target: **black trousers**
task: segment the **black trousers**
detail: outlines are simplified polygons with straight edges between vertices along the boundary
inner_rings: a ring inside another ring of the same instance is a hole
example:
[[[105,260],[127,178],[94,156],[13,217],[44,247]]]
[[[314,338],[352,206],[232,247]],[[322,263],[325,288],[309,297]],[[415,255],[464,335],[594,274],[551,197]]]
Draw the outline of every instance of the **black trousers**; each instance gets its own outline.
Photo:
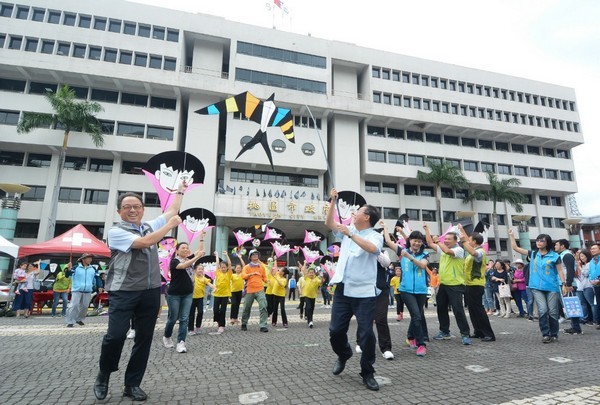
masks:
[[[332,306],[330,326],[329,325],[330,343],[333,350],[342,361],[346,361],[354,354],[348,342],[348,338],[347,334],[352,316],[355,316],[357,321],[358,329],[357,333],[358,343],[362,350],[360,363],[361,367],[361,376],[365,377],[374,374],[375,352],[375,335],[372,328],[376,304],[376,297],[359,298],[347,297],[344,294],[344,283],[339,283],[336,287]]]
[[[315,305],[316,298],[314,298],[304,297],[306,305],[305,318],[307,321],[309,323],[313,321],[313,316]]]
[[[273,300],[273,308],[272,323],[275,324],[277,323],[278,313],[278,307],[282,308],[281,309],[281,318],[284,325],[288,324],[287,315],[285,309],[285,296],[278,296],[274,295]]]
[[[389,299],[389,290],[382,290],[376,300],[374,318],[377,331],[377,339],[379,346],[381,352],[391,351],[392,347],[390,332],[387,319]]]
[[[200,328],[203,319],[204,305],[204,297],[200,298],[193,298],[191,307],[190,308],[190,313],[188,319],[188,331],[192,331],[195,327]],[[194,313],[197,311],[197,314]]]
[[[489,318],[483,306],[482,302],[485,286],[465,286],[465,301],[469,311],[469,315],[473,328],[473,335],[479,337],[490,337],[495,338],[495,336],[490,323]]]
[[[225,325],[226,314],[229,297],[218,297],[214,296],[214,304],[213,308],[215,321],[217,322],[219,327],[224,327]]]
[[[133,291],[112,291],[108,292],[110,302],[108,328],[102,342],[99,364],[100,371],[107,374],[118,370],[119,362],[126,337],[132,318],[135,318],[135,329],[136,333],[132,350],[125,374],[124,385],[129,386],[140,386],[142,380],[145,373],[151,347],[158,310],[160,306],[160,288],[150,289],[151,290]]]
[[[302,316],[304,314],[304,310],[306,299],[304,296],[301,296],[299,299],[300,302],[299,303],[300,316]]]
[[[233,319],[237,319],[239,315],[239,310],[242,298],[243,292],[241,291],[235,291],[237,292],[232,292],[231,301],[231,309],[230,318]]]
[[[424,306],[427,300],[427,294],[415,294],[403,292],[401,294],[408,310],[411,318],[407,334],[407,338],[410,340],[415,339],[417,346],[425,346],[425,338],[428,338],[427,326],[424,311]]]
[[[293,296],[293,300],[297,299],[296,298],[296,288],[289,288],[289,293],[288,300],[291,300]]]
[[[267,305],[267,310],[268,316],[272,316],[271,315],[273,312],[274,295],[272,294],[265,294]]]
[[[444,333],[450,333],[450,322],[448,310],[449,305],[451,306],[459,329],[462,336],[470,336],[470,328],[464,311],[463,298],[465,287],[464,285],[449,286],[447,285],[440,285],[437,296],[437,313],[440,326],[440,331]]]

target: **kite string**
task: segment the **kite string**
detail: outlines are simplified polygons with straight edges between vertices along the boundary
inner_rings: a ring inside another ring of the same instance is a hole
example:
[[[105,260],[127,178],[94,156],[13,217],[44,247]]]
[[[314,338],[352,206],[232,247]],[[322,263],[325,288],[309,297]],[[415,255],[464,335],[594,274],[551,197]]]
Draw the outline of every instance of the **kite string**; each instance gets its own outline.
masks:
[[[335,185],[331,168],[329,164],[328,158],[322,138],[315,119],[309,106],[306,103],[305,105],[313,122],[314,127],[319,139],[325,160],[327,168],[328,173],[332,187],[335,188]],[[339,207],[339,199],[336,199],[336,207],[340,223],[342,223],[342,219]]]

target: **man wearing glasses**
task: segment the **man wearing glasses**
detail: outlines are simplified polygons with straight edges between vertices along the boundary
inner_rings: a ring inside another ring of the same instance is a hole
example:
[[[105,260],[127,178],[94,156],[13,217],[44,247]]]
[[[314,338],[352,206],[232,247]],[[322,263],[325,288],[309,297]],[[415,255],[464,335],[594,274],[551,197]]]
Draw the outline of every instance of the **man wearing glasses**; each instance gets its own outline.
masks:
[[[146,401],[147,396],[140,386],[146,367],[152,342],[155,325],[160,304],[160,293],[161,279],[157,247],[157,243],[172,229],[177,227],[182,221],[178,214],[186,185],[183,181],[178,187],[172,203],[162,215],[152,221],[143,221],[144,207],[141,196],[130,192],[120,195],[117,202],[117,211],[121,218],[121,222],[114,225],[108,232],[108,245],[111,250],[111,258],[105,288],[108,292],[110,305],[108,328],[102,342],[99,364],[99,371],[94,387],[94,392],[97,399],[102,401],[107,396],[110,373],[117,371],[122,350],[130,324],[131,319],[134,318],[136,331],[134,344],[125,375],[125,387],[122,395],[137,401]]]
[[[325,223],[334,233],[338,237],[343,236],[340,249],[340,254],[335,274],[329,284],[337,284],[334,295],[329,331],[331,345],[338,358],[332,370],[333,375],[339,375],[344,369],[347,361],[353,353],[348,341],[347,333],[352,316],[355,316],[358,324],[358,345],[362,348],[361,362],[361,376],[368,389],[376,391],[380,388],[374,377],[375,347],[376,341],[373,329],[373,322],[377,296],[381,291],[376,287],[377,265],[377,258],[383,246],[383,236],[377,232],[373,228],[380,218],[379,210],[371,205],[364,205],[354,215],[353,224],[349,226],[337,223],[334,219],[335,203],[338,193],[333,188],[330,193],[331,200]]]

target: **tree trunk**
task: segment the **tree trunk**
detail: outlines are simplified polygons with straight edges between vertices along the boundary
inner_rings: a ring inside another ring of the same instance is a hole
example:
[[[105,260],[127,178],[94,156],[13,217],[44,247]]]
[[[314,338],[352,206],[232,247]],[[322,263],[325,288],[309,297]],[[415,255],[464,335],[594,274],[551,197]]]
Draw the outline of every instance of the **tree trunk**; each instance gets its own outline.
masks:
[[[438,235],[441,235],[443,232],[443,220],[441,208],[441,185],[436,183],[435,188],[436,209],[437,215],[437,219],[439,230]]]
[[[54,238],[55,234],[56,225],[57,209],[59,197],[59,193],[63,169],[66,156],[69,132],[65,130],[63,141],[63,145],[60,150],[57,169],[51,200],[50,210],[45,241]]]
[[[494,201],[493,206],[492,219],[492,223],[494,232],[494,236],[496,247],[496,260],[500,259],[501,257],[501,252],[500,239],[498,227],[498,224],[496,208],[496,201]]]

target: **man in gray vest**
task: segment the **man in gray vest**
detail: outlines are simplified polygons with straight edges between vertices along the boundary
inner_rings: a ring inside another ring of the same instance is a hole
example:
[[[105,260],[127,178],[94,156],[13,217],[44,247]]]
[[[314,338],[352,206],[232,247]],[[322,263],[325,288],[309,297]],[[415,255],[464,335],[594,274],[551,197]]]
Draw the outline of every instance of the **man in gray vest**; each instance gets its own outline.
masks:
[[[182,221],[178,214],[186,185],[180,183],[172,203],[161,216],[151,221],[143,222],[144,206],[142,197],[134,193],[126,193],[119,196],[117,203],[117,211],[122,220],[108,231],[108,244],[111,251],[111,258],[105,288],[108,293],[110,306],[108,328],[102,342],[99,364],[99,372],[94,385],[94,392],[97,399],[102,401],[107,396],[110,373],[117,371],[122,350],[132,318],[135,319],[135,340],[125,374],[123,395],[137,401],[147,400],[147,395],[140,387],[147,365],[160,303],[160,292],[161,280],[157,248],[157,243],[172,229],[177,227]]]

